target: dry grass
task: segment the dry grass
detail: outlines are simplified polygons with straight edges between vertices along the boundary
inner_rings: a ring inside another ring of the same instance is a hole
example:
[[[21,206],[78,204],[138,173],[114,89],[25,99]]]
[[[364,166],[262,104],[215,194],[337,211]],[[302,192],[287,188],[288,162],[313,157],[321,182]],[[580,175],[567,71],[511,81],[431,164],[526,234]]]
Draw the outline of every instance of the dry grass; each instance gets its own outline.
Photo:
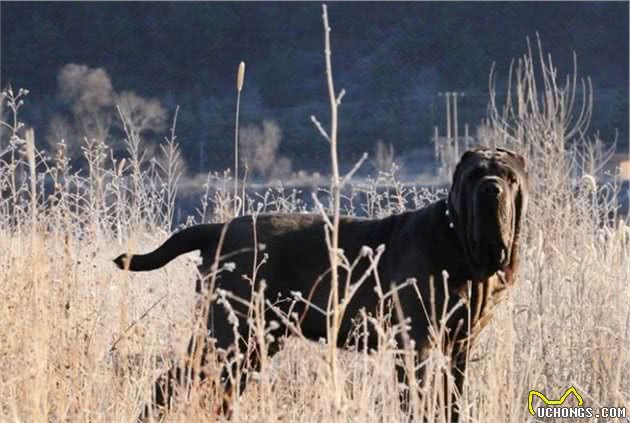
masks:
[[[69,205],[39,209],[37,227],[31,227],[28,210],[18,209],[4,215],[0,251],[2,297],[0,343],[0,412],[4,421],[131,421],[148,395],[152,381],[164,366],[163,358],[182,354],[191,331],[195,270],[191,258],[181,258],[161,270],[146,274],[120,273],[109,260],[122,250],[150,250],[167,236],[151,218],[141,226],[124,225],[122,243],[117,240],[120,230],[102,228],[97,217],[114,219],[128,210],[87,208],[75,210]],[[601,227],[592,216],[592,205],[579,195],[567,203],[559,205],[544,227],[532,217],[517,285],[473,350],[466,395],[462,401],[469,412],[469,421],[527,421],[526,392],[534,388],[556,396],[570,385],[575,385],[590,404],[630,406],[628,341],[630,326],[628,226]],[[252,383],[240,402],[236,421],[326,422],[332,415],[326,348],[301,341],[292,341],[266,370],[267,385]],[[394,373],[394,348],[387,348],[377,353],[358,352],[341,354],[339,376],[344,385],[342,411],[346,421],[396,421],[401,419]],[[424,198],[420,193],[392,188],[391,197],[368,190],[365,209],[376,215],[400,211],[403,197],[410,206]],[[193,413],[175,412],[168,419],[174,421],[208,418],[209,408],[194,408]],[[127,332],[129,326],[162,298],[158,305]],[[532,216],[538,215],[536,202],[532,203]],[[114,353],[109,350],[124,333]]]
[[[40,226],[33,236],[29,224],[20,232],[3,227],[0,243],[0,286],[2,290],[0,345],[0,412],[4,421],[131,421],[149,393],[152,381],[163,367],[162,358],[183,353],[191,330],[195,271],[190,258],[181,258],[164,269],[147,274],[127,274],[116,270],[110,260],[121,250],[148,250],[157,244],[165,235],[128,237],[122,245],[115,240],[116,233],[75,235],[71,229],[58,233]],[[544,228],[532,221],[517,287],[499,310],[472,353],[467,390],[463,402],[469,409],[469,421],[528,421],[526,402],[528,389],[536,389],[559,396],[570,384],[576,386],[589,404],[630,406],[629,369],[630,302],[628,284],[630,278],[629,235],[627,226],[600,229],[587,222],[574,225],[557,220],[555,226]],[[236,421],[299,422],[328,421],[331,407],[325,348],[301,341],[292,341],[267,370],[269,390],[253,382],[241,400]],[[359,352],[341,354],[339,378],[344,381],[343,410],[345,421],[400,421],[397,387],[394,380],[394,349],[389,348],[374,354]],[[162,301],[128,332],[127,328],[162,297]],[[168,420],[185,422],[191,415],[175,412]],[[114,354],[108,350],[124,332]],[[206,416],[203,409],[195,409],[193,416]],[[156,233],[149,226],[146,233]]]
[[[51,160],[23,143],[17,117],[9,127],[10,144],[0,150],[0,235],[0,422],[132,422],[150,393],[152,382],[172,357],[181,357],[193,331],[195,266],[192,256],[179,259],[160,270],[145,274],[120,273],[110,260],[121,251],[150,250],[166,237],[172,220],[177,177],[174,135],[164,150],[166,164],[144,161],[138,139],[128,136],[129,156],[124,162],[110,160],[106,145],[86,142],[84,153],[90,169],[84,177],[70,173],[63,145]],[[589,406],[630,406],[630,228],[615,216],[614,185],[575,182],[586,167],[570,153],[589,144],[580,131],[571,134],[565,98],[528,92],[527,84],[535,74],[531,54],[524,57],[514,105],[492,109],[492,141],[527,153],[532,177],[530,210],[517,284],[473,349],[465,393],[459,401],[465,422],[512,422],[535,421],[527,411],[527,391],[535,388],[553,398],[575,385]],[[255,376],[247,391],[235,402],[234,422],[403,421],[395,375],[396,346],[387,343],[377,352],[360,351],[332,353],[330,348],[295,338]],[[437,194],[403,186],[388,175],[377,182],[389,181],[390,191],[384,194],[371,187],[355,187],[351,200],[341,198],[341,210],[357,212],[356,199],[363,199],[360,211],[374,217],[418,207],[434,199]],[[167,416],[167,421],[220,421],[209,404],[216,393],[202,387]],[[233,208],[232,181],[223,178],[223,188],[203,198],[200,212],[201,220],[224,220]],[[303,208],[293,196],[275,192],[274,202],[245,199],[245,211],[293,211]],[[444,421],[434,379],[417,387],[430,423]],[[447,365],[438,350],[427,364],[431,380]],[[17,94],[7,92],[3,99],[10,110],[17,112]],[[381,321],[385,339],[390,339],[393,329]],[[336,354],[334,380],[331,376],[330,354]],[[36,180],[29,184],[29,169],[37,168]],[[44,181],[54,183],[53,191],[40,189]],[[544,112],[533,107],[534,101],[546,102]],[[252,343],[264,343],[264,338],[253,334]],[[550,95],[561,89],[547,84]]]

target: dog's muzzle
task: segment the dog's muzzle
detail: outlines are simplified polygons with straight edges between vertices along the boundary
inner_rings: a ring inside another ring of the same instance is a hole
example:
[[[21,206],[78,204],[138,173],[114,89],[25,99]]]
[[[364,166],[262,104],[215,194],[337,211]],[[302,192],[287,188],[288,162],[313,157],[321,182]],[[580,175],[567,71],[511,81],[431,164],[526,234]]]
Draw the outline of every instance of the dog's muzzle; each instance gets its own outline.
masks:
[[[475,241],[476,246],[484,257],[480,259],[488,265],[492,267],[496,266],[501,267],[505,266],[509,260],[509,251],[512,235],[512,205],[508,197],[509,195],[503,181],[497,177],[487,177],[478,182],[475,209],[477,222]]]
[[[499,200],[503,192],[501,184],[497,178],[486,178],[481,182],[479,190],[482,195],[490,202],[494,202]]]

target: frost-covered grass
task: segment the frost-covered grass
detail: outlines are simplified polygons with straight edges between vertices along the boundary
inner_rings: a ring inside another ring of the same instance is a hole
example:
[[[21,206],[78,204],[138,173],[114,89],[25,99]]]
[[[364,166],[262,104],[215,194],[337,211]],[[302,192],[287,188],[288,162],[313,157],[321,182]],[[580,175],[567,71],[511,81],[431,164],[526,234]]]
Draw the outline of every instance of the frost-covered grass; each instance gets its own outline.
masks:
[[[150,393],[152,382],[171,359],[182,358],[195,322],[194,253],[153,272],[135,274],[118,271],[110,260],[122,251],[144,251],[154,248],[170,234],[180,180],[179,154],[173,131],[162,147],[160,157],[143,157],[142,139],[131,131],[127,133],[125,159],[115,159],[106,143],[96,140],[83,143],[86,170],[78,174],[71,168],[62,142],[49,157],[19,122],[18,111],[25,92],[3,92],[3,109],[10,113],[2,135],[11,141],[0,146],[0,355],[0,421],[29,422],[130,422],[137,416]],[[530,52],[515,69],[512,103],[492,106],[485,142],[514,148],[528,157],[531,185],[522,261],[516,284],[472,350],[465,391],[459,400],[464,422],[534,422],[527,409],[528,390],[535,389],[554,399],[572,385],[581,393],[587,406],[630,406],[630,228],[616,213],[615,184],[602,184],[601,170],[608,156],[585,135],[591,105],[588,83],[557,87],[551,61],[535,64]],[[403,421],[394,369],[399,347],[387,343],[378,351],[337,351],[293,336],[276,359],[266,361],[245,392],[233,399],[234,422]],[[406,186],[385,173],[377,179],[350,189],[350,197],[339,200],[342,213],[379,217],[421,207],[444,193]],[[233,179],[227,174],[211,174],[195,215],[188,222],[226,221],[234,211]],[[443,400],[438,394],[445,358],[437,349],[430,362],[427,380],[417,385],[416,408],[426,410],[426,422],[444,422]],[[214,412],[219,393],[208,383],[199,387],[166,417],[167,421],[222,421]],[[299,212],[309,208],[289,190],[264,191],[238,200],[246,212]],[[264,324],[251,334],[250,345],[259,348],[265,344]],[[387,338],[395,330],[383,319],[375,320]],[[539,65],[544,82],[538,93],[532,85]],[[331,354],[335,354],[335,380],[331,376]],[[331,214],[331,201],[321,204]],[[585,106],[572,109],[579,99]]]

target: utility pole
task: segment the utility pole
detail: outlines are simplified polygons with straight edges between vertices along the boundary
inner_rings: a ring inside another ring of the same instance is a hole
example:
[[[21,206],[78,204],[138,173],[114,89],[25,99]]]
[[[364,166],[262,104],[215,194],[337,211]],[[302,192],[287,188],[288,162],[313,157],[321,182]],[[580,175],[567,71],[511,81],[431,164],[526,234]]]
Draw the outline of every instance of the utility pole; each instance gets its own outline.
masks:
[[[447,128],[447,141],[450,145],[452,132],[451,131],[451,111],[450,102],[451,92],[447,92],[445,93],[446,101],[446,106]]]
[[[469,126],[467,122],[465,125],[465,134],[464,136],[465,148],[467,151],[470,147],[469,132]]]
[[[454,155],[456,160],[460,159],[459,158],[459,149],[458,128],[458,112],[457,103],[458,93],[453,91],[453,110],[454,130]]]
[[[434,155],[437,160],[439,157],[439,131],[438,126],[434,126]]]
[[[463,92],[452,91],[452,92],[446,91],[448,92],[439,92],[438,96],[445,96],[446,114],[446,140],[443,151],[449,158],[449,167],[454,166],[459,159],[460,153],[460,149],[458,107],[458,98],[467,95]],[[466,124],[466,137],[464,141],[467,149],[469,141],[468,136],[468,128]]]
[[[453,93],[446,91],[448,92],[439,92],[437,96],[445,96],[446,114],[446,141],[441,153],[445,164],[447,173],[451,173],[452,151],[453,153],[452,146],[451,115],[451,94]]]
[[[458,95],[462,97],[465,96],[465,92],[452,92],[453,100],[453,111],[454,133],[454,147],[455,151],[454,153],[457,160],[459,159],[459,143],[458,120]]]

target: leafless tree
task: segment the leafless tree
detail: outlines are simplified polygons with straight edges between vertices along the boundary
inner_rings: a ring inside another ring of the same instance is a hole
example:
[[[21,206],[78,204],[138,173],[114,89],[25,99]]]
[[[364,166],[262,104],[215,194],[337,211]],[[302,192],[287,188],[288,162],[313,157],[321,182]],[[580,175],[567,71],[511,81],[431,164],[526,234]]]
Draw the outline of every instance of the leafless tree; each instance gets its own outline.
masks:
[[[282,136],[281,130],[275,122],[271,121],[263,121],[262,126],[254,125],[249,125],[241,128],[239,141],[240,149],[240,162],[247,166],[251,173],[256,176],[263,178],[280,178],[287,175],[291,170],[291,162],[287,157],[278,157],[278,148],[280,144]]]
[[[110,129],[112,118],[112,108],[115,96],[112,84],[109,76],[103,68],[91,68],[86,65],[73,63],[63,66],[58,75],[58,92],[59,98],[70,105],[75,121],[75,128],[79,137],[85,137],[103,142],[107,137]]]
[[[50,147],[55,148],[62,139],[66,141],[67,154],[73,158],[80,156],[86,140],[102,143],[106,142],[115,149],[124,147],[122,140],[117,143],[107,137],[114,122],[124,131],[133,134],[133,138],[138,140],[149,131],[158,132],[166,130],[167,112],[157,99],[146,99],[128,91],[116,93],[106,70],[101,68],[91,68],[87,65],[70,63],[62,67],[58,75],[58,99],[69,107],[69,115],[55,114],[50,120],[46,139]],[[121,122],[113,121],[116,114],[121,116]],[[152,151],[158,153],[156,143]],[[148,152],[152,149],[147,145],[145,150]]]
[[[141,136],[145,131],[153,131],[157,132],[165,130],[167,114],[165,109],[157,99],[146,99],[139,96],[132,92],[125,91],[117,95],[116,102],[121,114],[125,116],[127,124],[130,130]]]

